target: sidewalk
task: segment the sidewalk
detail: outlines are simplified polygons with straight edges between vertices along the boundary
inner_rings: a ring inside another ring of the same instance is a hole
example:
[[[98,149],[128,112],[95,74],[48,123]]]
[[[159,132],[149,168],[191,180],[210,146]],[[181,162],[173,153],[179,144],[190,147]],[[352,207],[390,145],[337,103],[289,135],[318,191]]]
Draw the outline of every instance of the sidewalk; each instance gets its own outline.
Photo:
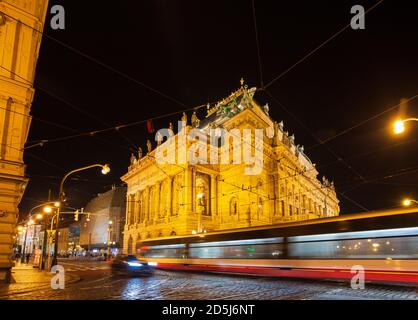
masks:
[[[53,274],[48,271],[39,271],[38,268],[34,268],[32,264],[26,264],[17,262],[15,267],[12,270],[12,278],[10,284],[0,284],[0,299],[6,298],[8,295],[14,294],[35,291],[33,290],[47,289],[51,288],[51,279]],[[66,285],[72,283],[76,282],[81,279],[75,275],[66,274]]]

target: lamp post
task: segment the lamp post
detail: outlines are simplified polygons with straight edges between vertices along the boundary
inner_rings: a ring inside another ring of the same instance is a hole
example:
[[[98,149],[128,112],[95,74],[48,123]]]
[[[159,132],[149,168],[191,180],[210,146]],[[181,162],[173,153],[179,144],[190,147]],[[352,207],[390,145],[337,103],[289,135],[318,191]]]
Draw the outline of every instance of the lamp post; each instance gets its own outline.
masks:
[[[108,223],[109,227],[108,225],[108,233],[107,250],[107,255],[108,259],[110,259],[111,247],[111,245],[112,241],[111,243],[112,237],[111,239],[112,227],[113,221],[110,220]]]
[[[25,257],[26,245],[28,229],[28,226],[26,225],[23,230],[24,230],[25,234],[23,245],[21,260],[21,263],[24,263],[25,261]]]
[[[42,246],[42,252],[40,266],[40,270],[44,270],[45,268],[45,264],[47,253],[47,239],[48,241],[47,232],[47,219],[44,219],[44,234]],[[43,211],[47,214],[53,212],[52,207],[48,206],[47,206],[45,207],[44,207]],[[53,203],[55,208],[57,208],[61,206],[60,202],[50,202],[51,205]],[[52,223],[51,221],[51,225],[52,227]]]
[[[402,119],[395,121],[394,126],[394,133],[396,134],[400,134],[404,132],[405,130],[405,123],[408,122],[415,121],[413,122],[418,122],[418,118],[408,118],[406,119]]]
[[[88,166],[82,167],[71,171],[66,174],[61,181],[60,185],[59,194],[59,202],[62,203],[64,202],[64,197],[63,186],[66,179],[71,175],[77,172],[78,172],[90,169],[96,167],[100,167],[102,168],[101,172],[103,173],[101,174],[107,174],[110,170],[109,166],[106,163],[105,165],[99,164],[94,164]],[[60,207],[58,207],[56,217],[56,229],[55,236],[54,251],[54,255],[51,266],[57,265],[58,245],[59,220],[60,211]]]

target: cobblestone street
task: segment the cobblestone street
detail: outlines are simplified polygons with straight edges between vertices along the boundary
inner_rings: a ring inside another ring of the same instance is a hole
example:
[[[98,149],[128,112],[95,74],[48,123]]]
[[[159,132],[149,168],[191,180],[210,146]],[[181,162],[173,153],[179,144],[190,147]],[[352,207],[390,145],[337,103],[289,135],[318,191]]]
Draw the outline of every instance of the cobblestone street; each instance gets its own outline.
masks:
[[[367,284],[365,290],[352,290],[348,283],[338,282],[327,282],[259,277],[233,276],[229,275],[194,273],[176,272],[157,270],[153,276],[147,277],[131,277],[123,275],[112,275],[109,262],[78,262],[73,261],[60,263],[66,269],[66,288],[62,290],[52,290],[47,282],[51,275],[35,271],[30,273],[26,269],[16,270],[13,276],[19,283],[11,284],[10,286],[0,285],[0,299],[28,299],[59,300],[63,299],[82,300],[104,299],[127,300],[167,299],[180,300],[186,299],[231,300],[342,300],[350,299],[371,300],[418,300],[418,288],[394,286]],[[25,279],[22,284],[22,275]]]

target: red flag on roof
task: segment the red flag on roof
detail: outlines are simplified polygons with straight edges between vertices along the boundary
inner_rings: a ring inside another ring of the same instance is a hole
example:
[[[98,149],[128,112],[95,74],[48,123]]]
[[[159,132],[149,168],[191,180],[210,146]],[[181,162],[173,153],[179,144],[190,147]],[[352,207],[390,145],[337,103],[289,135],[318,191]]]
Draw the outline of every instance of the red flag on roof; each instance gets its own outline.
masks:
[[[154,132],[154,128],[152,120],[147,120],[147,127],[148,133],[152,133]]]

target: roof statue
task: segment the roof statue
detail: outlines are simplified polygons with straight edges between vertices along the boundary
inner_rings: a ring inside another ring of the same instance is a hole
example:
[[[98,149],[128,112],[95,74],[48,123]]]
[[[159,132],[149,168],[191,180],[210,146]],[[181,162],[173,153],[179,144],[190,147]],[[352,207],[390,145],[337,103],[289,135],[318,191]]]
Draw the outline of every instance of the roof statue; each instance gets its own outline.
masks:
[[[193,127],[198,127],[199,125],[200,121],[197,116],[196,113],[196,111],[194,111],[191,118],[191,123]]]
[[[264,112],[268,115],[269,115],[269,105],[270,104],[266,103],[263,108]]]
[[[132,152],[130,160],[130,164],[133,165],[136,163],[136,158]]]
[[[186,126],[187,124],[187,116],[185,112],[184,111],[181,119],[182,122],[185,122]]]
[[[158,130],[156,136],[157,146],[160,146],[162,142],[163,138],[160,132]]]
[[[148,153],[150,153],[152,149],[152,145],[150,140],[147,140],[147,145]]]

